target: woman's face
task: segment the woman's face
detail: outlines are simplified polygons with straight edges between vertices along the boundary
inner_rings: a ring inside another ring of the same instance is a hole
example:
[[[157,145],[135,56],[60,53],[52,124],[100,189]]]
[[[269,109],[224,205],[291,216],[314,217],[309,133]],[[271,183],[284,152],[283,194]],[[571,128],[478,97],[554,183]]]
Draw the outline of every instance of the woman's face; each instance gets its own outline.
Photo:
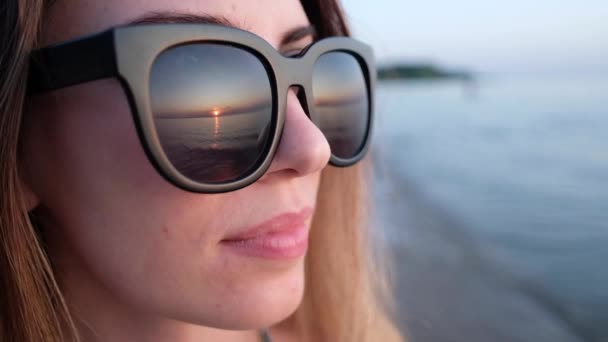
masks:
[[[78,315],[107,322],[132,313],[147,317],[157,317],[226,329],[250,329],[269,326],[287,317],[300,303],[303,291],[303,263],[306,241],[297,237],[308,233],[322,169],[326,166],[330,155],[328,142],[307,117],[293,91],[288,96],[285,128],[280,146],[270,169],[258,182],[239,191],[217,195],[194,194],[180,190],[163,179],[149,162],[138,139],[126,97],[117,80],[109,79],[79,85],[28,99],[22,142],[23,180],[33,195],[32,202],[42,223],[49,251],[68,301]],[[210,15],[220,17],[262,37],[280,51],[300,50],[312,41],[310,35],[280,47],[283,36],[292,30],[310,25],[299,0],[103,0],[58,0],[45,20],[43,46],[96,32],[146,16]],[[290,232],[263,234],[288,228]]]

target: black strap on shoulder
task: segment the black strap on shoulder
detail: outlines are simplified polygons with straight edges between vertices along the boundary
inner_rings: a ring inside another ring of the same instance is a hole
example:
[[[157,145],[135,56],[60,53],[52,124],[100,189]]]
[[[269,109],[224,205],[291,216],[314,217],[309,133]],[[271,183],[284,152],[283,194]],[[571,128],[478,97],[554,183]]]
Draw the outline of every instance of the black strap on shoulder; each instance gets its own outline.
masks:
[[[269,331],[266,329],[265,329],[260,332],[260,335],[262,342],[272,342],[272,340]]]

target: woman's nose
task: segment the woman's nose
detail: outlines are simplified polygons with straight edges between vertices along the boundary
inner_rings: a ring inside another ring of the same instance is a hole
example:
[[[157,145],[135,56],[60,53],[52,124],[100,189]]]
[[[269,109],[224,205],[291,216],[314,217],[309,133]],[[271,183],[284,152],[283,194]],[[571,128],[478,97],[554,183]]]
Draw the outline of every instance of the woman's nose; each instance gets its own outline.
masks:
[[[296,177],[304,176],[321,170],[328,164],[331,154],[329,144],[324,135],[312,121],[308,117],[299,101],[293,88],[288,91],[284,127],[280,142],[272,163],[266,174],[267,177],[272,177],[273,174],[286,173],[292,174]]]

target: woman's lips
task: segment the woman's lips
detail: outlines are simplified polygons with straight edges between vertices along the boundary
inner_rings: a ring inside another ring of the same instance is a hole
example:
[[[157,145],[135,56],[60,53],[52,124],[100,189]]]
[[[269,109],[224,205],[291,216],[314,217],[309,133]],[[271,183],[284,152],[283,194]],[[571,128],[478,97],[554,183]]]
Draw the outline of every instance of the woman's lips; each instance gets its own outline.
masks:
[[[307,221],[310,217],[312,213],[312,208],[306,208],[298,212],[283,213],[255,226],[243,230],[234,235],[222,240],[221,244],[240,254],[247,256],[264,258],[273,260],[292,259],[303,256],[306,252],[308,245],[308,230]]]

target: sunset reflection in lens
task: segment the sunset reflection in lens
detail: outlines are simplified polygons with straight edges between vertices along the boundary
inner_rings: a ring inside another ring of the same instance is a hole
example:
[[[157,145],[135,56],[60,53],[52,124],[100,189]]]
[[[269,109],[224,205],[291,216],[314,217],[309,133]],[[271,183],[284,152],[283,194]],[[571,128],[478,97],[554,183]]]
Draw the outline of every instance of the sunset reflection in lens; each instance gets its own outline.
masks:
[[[265,128],[271,124],[273,110],[271,85],[265,68],[261,61],[251,53],[241,48],[220,44],[201,43],[184,45],[172,48],[160,54],[153,66],[150,77],[150,93],[152,110],[159,139],[168,158],[180,173],[195,181],[208,184],[229,182],[241,178],[257,164],[269,139],[269,132]]]
[[[366,140],[370,112],[366,81],[361,66],[355,57],[345,52],[330,52],[321,56],[316,62],[313,77],[313,94],[315,110],[317,114],[316,123],[329,142],[332,154],[340,158],[347,159],[356,156],[363,146]]]

